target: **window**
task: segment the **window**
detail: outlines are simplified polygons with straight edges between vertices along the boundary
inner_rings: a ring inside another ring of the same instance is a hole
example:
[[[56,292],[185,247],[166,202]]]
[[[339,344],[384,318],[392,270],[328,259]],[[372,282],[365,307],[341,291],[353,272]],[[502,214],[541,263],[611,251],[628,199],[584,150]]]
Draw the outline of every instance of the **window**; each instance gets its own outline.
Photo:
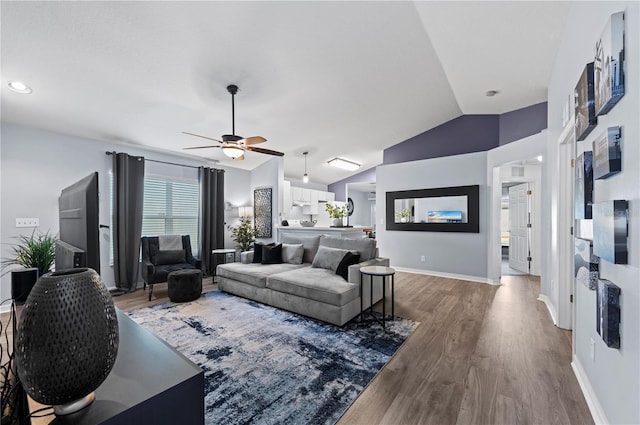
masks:
[[[180,235],[190,235],[192,252],[194,256],[198,257],[199,251],[199,185],[197,181],[180,180],[163,177],[153,177],[145,176],[144,184],[142,236],[152,236],[173,234]],[[110,204],[112,209],[114,192],[113,184],[114,180],[110,171]],[[113,235],[111,235],[109,251],[110,259],[110,265],[113,265]],[[113,230],[113,222],[109,228]]]
[[[173,180],[161,177],[145,177],[144,186],[143,213],[142,236],[150,236],[174,234],[179,235],[189,234],[191,238],[192,249],[194,257],[198,255],[199,247],[198,219],[199,215],[199,186],[198,182]]]

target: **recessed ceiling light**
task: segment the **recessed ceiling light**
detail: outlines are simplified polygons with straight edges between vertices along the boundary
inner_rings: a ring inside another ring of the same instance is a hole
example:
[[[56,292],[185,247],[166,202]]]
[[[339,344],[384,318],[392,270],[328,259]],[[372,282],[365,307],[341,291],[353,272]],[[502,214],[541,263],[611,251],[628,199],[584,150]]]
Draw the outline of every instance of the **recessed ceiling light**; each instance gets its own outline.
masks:
[[[490,90],[486,92],[486,96],[488,97],[492,97],[498,94],[500,92],[496,90]]]
[[[8,83],[8,86],[12,91],[23,94],[28,94],[32,92],[31,88],[25,84],[19,81],[12,81]]]
[[[350,171],[354,171],[358,169],[361,165],[351,161],[350,161],[339,158],[330,159],[327,163],[332,166],[346,170]]]

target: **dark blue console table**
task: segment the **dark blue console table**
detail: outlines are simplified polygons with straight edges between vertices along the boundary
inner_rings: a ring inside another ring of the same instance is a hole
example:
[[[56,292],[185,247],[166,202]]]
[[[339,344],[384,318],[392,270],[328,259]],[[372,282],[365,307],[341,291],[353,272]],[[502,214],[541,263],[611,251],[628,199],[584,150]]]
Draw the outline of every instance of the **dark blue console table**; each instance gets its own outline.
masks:
[[[99,424],[152,424],[156,425],[167,424],[204,424],[204,373],[202,369],[157,337],[137,324],[124,313],[118,310],[119,334],[119,349],[117,359],[109,376],[95,392],[95,401],[88,407],[71,415],[58,417],[52,416],[32,419],[32,424],[78,425]],[[30,405],[32,410],[39,408],[31,400]]]

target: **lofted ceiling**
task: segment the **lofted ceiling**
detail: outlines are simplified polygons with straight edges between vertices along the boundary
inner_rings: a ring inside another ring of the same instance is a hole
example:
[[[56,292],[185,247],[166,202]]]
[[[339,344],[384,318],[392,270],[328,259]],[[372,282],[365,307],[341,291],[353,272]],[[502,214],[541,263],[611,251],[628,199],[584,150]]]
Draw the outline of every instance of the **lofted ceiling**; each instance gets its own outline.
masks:
[[[245,137],[259,135],[269,140],[258,146],[284,152],[285,176],[299,180],[304,172],[303,152],[309,151],[307,167],[311,182],[328,184],[356,173],[330,168],[325,162],[337,156],[362,164],[361,171],[382,163],[382,150],[463,114],[499,114],[546,100],[547,85],[569,7],[569,2],[409,2],[405,1],[303,2],[12,2],[0,2],[1,25],[2,122],[22,124],[85,138],[138,145],[215,160],[225,165],[252,170],[272,156],[248,152],[245,161],[232,161],[218,149],[183,151],[185,147],[202,145],[203,140],[181,134],[186,131],[217,138],[231,132],[231,100],[225,86],[232,83],[240,87],[235,103],[236,133]],[[25,81],[34,91],[29,96],[8,91],[7,83],[13,80]],[[488,90],[500,91],[495,97],[484,96]]]

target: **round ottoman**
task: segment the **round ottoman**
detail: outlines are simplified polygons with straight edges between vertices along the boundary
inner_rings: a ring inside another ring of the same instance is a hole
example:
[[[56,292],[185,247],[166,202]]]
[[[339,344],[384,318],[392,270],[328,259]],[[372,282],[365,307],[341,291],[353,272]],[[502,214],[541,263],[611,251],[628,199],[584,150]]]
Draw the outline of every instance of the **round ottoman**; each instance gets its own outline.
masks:
[[[202,288],[202,272],[198,269],[185,269],[168,273],[168,295],[170,300],[174,302],[183,302],[192,301],[199,298],[201,296]]]

